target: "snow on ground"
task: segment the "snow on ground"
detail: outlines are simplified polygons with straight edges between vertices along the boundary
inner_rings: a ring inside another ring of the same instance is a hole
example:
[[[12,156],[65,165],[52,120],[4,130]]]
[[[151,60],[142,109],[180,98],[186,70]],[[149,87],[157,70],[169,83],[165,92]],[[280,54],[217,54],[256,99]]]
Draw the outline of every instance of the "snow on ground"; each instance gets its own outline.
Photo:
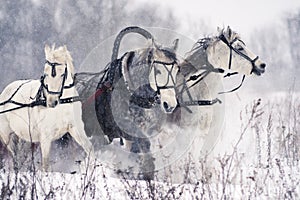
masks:
[[[299,184],[300,180],[299,150],[297,146],[297,133],[299,126],[298,113],[294,116],[295,124],[289,123],[293,121],[286,114],[298,107],[300,94],[295,92],[289,94],[285,92],[271,93],[249,93],[240,91],[226,96],[226,121],[224,126],[225,130],[219,139],[215,149],[210,155],[214,161],[212,165],[206,158],[198,160],[188,156],[182,156],[174,161],[174,167],[167,165],[158,172],[155,181],[136,180],[129,178],[127,172],[115,173],[118,166],[114,166],[99,159],[96,164],[85,170],[84,153],[73,141],[65,148],[53,144],[51,159],[53,172],[44,172],[40,171],[39,150],[34,154],[36,171],[33,172],[25,168],[15,172],[11,164],[3,168],[0,173],[0,184],[2,197],[9,197],[14,200],[23,196],[27,199],[146,199],[156,198],[165,199],[194,199],[198,198],[211,199],[297,199],[300,194]],[[241,126],[245,126],[252,112],[245,112],[245,106],[251,111],[254,100],[261,98],[261,104],[257,110],[262,109],[263,114],[253,119],[251,123],[235,153],[231,151],[238,140],[242,130]],[[121,147],[115,143],[97,151],[98,157],[108,160],[120,159],[125,155],[111,153]],[[20,164],[30,166],[30,157]],[[197,151],[195,143],[190,151]],[[271,116],[273,117],[271,123],[267,120]],[[183,139],[179,137],[177,143]],[[244,98],[250,101],[245,103]],[[179,183],[179,177],[183,177]],[[288,127],[283,128],[283,124]],[[282,140],[276,136],[281,136]]]

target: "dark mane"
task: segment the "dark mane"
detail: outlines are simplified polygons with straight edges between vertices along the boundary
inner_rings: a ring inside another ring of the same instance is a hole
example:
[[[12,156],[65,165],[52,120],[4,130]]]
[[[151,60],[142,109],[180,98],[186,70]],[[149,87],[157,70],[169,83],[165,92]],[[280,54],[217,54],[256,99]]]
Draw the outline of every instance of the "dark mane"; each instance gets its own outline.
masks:
[[[163,49],[158,49],[161,50],[164,54],[165,56],[172,60],[177,60],[176,54],[172,49],[162,48]]]
[[[199,39],[194,45],[190,51],[191,52],[187,52],[190,53],[199,49],[200,48],[204,50],[206,50],[209,45],[212,42],[213,38],[209,37],[204,37],[206,38]]]
[[[230,33],[228,33],[229,31],[229,29],[224,29],[224,28],[220,30],[218,35],[216,36],[202,38],[197,41],[192,48],[187,54],[191,54],[195,51],[198,51],[200,49],[206,50],[209,45],[213,42],[220,38],[221,37],[225,37],[227,40],[229,42],[236,39],[241,39],[239,34],[235,32],[230,29]]]
[[[209,65],[207,58],[206,50],[210,44],[214,41],[215,41],[215,37],[204,37],[206,38],[199,39],[194,45],[190,51],[186,53],[184,60],[181,64],[180,62],[180,72],[184,75],[182,76],[186,76],[199,70],[200,67],[204,65]]]

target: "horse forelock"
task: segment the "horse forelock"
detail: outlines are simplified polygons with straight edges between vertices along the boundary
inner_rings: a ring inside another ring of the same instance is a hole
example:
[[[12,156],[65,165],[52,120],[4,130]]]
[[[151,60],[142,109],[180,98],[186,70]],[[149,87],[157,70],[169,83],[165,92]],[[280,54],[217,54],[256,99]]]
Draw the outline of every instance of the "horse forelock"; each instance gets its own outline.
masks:
[[[73,60],[71,54],[67,49],[66,46],[61,46],[57,48],[56,49],[54,44],[51,49],[47,54],[46,52],[46,59],[50,61],[50,62],[54,62],[62,64],[67,64],[68,69],[71,74],[74,75],[74,69]]]
[[[229,27],[227,27],[227,29],[224,28],[219,31],[219,35],[216,37],[219,38],[222,36],[224,36],[229,43],[233,41],[233,40],[240,39],[241,39],[239,34],[234,31]]]

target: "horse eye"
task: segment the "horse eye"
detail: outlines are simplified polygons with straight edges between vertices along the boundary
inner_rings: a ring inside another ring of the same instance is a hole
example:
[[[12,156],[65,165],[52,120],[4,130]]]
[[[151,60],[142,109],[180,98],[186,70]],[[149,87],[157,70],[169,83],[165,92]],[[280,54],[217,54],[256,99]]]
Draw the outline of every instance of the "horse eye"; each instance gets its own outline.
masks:
[[[239,51],[243,51],[245,49],[241,46],[237,46],[237,50]]]
[[[161,71],[159,69],[155,69],[156,74],[161,74]]]

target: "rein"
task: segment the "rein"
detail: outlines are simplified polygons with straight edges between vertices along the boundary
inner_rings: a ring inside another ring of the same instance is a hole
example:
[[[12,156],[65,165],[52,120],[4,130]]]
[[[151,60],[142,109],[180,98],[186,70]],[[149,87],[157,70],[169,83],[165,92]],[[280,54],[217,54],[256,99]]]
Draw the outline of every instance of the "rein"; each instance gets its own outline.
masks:
[[[11,103],[16,105],[19,107],[17,107],[2,111],[0,113],[1,114],[12,111],[27,107],[34,108],[32,107],[38,106],[42,106],[46,107],[46,100],[44,99],[40,99],[38,100],[37,100],[27,104],[22,103],[11,100],[10,101],[6,101],[4,105],[8,103]],[[74,96],[76,97],[70,97],[62,99],[59,99],[60,104],[64,104],[76,102],[81,100],[79,96]]]
[[[232,90],[220,92],[217,94],[224,94],[233,92],[239,89],[242,85],[245,79],[245,75],[243,75],[241,82],[237,87],[232,89]]]

